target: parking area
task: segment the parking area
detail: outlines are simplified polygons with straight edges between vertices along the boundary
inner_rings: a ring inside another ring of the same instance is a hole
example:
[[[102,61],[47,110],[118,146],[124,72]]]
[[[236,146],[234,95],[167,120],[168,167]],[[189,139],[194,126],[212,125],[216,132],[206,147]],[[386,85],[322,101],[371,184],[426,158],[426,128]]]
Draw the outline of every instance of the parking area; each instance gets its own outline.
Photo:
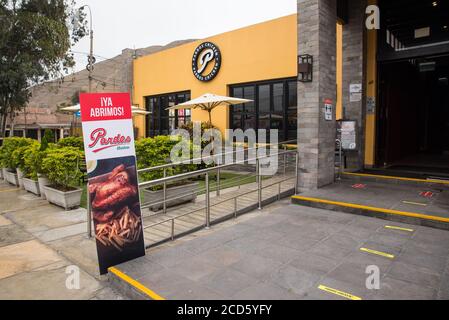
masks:
[[[167,246],[149,250],[146,257],[117,266],[118,270],[137,283],[166,299],[364,299],[449,299],[449,232],[442,230],[325,210],[287,204],[269,213],[255,213],[252,217],[218,230],[201,232],[188,241],[178,241]],[[124,292],[135,294],[137,290],[111,273],[110,280]],[[379,290],[367,285],[367,281],[375,287],[378,270]]]

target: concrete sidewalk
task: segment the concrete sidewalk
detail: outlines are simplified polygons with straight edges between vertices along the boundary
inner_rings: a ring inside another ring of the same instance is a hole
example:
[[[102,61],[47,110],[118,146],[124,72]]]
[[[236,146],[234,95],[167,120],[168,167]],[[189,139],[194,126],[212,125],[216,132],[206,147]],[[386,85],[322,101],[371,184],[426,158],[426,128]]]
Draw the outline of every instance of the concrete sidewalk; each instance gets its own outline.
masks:
[[[449,183],[421,183],[382,179],[378,181],[368,180],[359,181],[351,179],[343,179],[320,189],[306,192],[292,198],[294,203],[312,207],[369,216],[406,223],[438,228],[449,231]]]
[[[198,233],[196,238],[192,238],[188,241],[177,241],[169,246],[149,250],[146,257],[117,266],[119,270],[165,299],[347,299],[341,296],[366,299],[449,299],[449,232],[425,227],[394,223],[372,218],[292,205],[288,205],[269,213],[254,213],[242,222],[229,223],[227,227]],[[380,269],[380,290],[369,290],[366,286],[366,268],[373,265]],[[145,297],[139,291],[117,277],[109,274],[116,286],[129,295],[136,297]]]
[[[84,209],[67,211],[49,204],[37,197],[0,181],[0,299],[123,299],[123,297],[110,288],[105,278],[101,278],[98,273],[95,241],[86,238],[86,213]],[[67,266],[78,266],[80,270],[80,289],[68,290],[65,285],[67,277],[66,270]]]

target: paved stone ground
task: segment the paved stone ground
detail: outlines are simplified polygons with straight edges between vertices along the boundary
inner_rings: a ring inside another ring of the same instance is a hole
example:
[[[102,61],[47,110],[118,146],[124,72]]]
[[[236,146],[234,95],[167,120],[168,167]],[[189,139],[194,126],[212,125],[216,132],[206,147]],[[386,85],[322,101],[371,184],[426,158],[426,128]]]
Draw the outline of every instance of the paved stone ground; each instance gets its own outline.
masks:
[[[65,211],[42,200],[22,190],[18,190],[4,182],[0,182],[0,299],[123,299],[123,297],[108,286],[108,282],[98,274],[95,242],[86,238],[86,214],[84,209]],[[67,277],[66,268],[73,265],[80,267],[80,290],[68,290],[65,285]]]
[[[449,185],[438,184],[418,185],[416,183],[408,185],[406,184],[395,184],[383,182],[358,182],[351,179],[344,179],[333,184],[317,190],[302,193],[300,196],[324,199],[334,201],[345,202],[369,206],[398,210],[442,217],[449,217]],[[433,197],[427,198],[420,195],[421,192],[427,192],[428,190],[434,193]],[[367,187],[358,189],[351,187],[357,184],[363,184]]]
[[[449,232],[436,229],[390,222],[377,219],[300,206],[283,204],[274,211],[255,213],[235,222],[229,222],[227,226],[202,232],[183,240],[148,251],[146,257],[118,266],[118,268],[160,295],[169,299],[345,299],[317,288],[322,285],[366,299],[449,299]],[[380,290],[367,290],[366,285],[366,268],[372,265],[378,266],[380,273]],[[362,247],[395,255],[394,259],[359,251]],[[412,229],[413,232],[387,229],[386,225]]]

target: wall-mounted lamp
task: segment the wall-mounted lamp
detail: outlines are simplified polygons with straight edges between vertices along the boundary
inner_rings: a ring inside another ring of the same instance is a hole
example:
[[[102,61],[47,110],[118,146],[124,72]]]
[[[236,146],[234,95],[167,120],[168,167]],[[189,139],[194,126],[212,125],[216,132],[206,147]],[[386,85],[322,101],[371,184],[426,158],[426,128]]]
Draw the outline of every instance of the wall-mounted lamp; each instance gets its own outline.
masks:
[[[312,82],[313,80],[313,56],[306,54],[298,56],[298,81],[303,82]]]

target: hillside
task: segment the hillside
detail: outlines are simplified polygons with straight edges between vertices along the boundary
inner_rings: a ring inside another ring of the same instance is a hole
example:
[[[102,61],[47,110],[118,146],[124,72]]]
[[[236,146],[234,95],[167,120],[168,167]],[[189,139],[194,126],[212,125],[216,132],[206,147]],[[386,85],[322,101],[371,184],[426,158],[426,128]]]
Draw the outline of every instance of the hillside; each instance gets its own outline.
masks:
[[[31,88],[31,97],[25,111],[20,113],[16,118],[15,125],[49,124],[62,123],[70,123],[72,116],[58,112],[58,108],[72,105],[72,97],[79,92],[88,90],[88,70],[84,70],[68,75],[63,78],[41,84]],[[93,92],[115,92],[119,91],[124,92],[130,91],[132,83],[132,64],[133,58],[147,55],[178,46],[195,40],[179,40],[171,43],[165,46],[151,46],[146,48],[136,49],[124,49],[120,55],[110,59],[98,62],[94,65],[93,78]]]

